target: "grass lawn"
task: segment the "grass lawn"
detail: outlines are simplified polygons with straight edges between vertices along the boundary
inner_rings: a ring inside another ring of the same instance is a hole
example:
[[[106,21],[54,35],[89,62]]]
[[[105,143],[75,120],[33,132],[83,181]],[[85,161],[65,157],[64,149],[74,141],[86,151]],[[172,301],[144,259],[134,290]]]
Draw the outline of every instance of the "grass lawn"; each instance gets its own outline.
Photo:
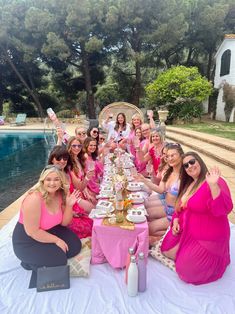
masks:
[[[230,123],[214,121],[201,121],[203,122],[193,124],[175,125],[172,126],[176,127],[185,128],[204,133],[206,133],[230,139],[235,140],[235,123]]]

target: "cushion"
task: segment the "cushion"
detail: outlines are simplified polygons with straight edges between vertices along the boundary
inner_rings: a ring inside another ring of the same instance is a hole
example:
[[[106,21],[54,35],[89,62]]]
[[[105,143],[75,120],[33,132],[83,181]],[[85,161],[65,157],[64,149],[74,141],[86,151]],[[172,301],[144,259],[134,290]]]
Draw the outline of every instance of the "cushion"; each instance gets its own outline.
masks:
[[[175,262],[171,259],[163,255],[160,249],[162,242],[164,237],[159,241],[151,248],[150,253],[151,256],[160,262],[164,265],[170,268],[171,270],[176,271],[175,268]]]
[[[91,239],[89,238],[84,238],[82,239],[81,240],[82,244],[82,248],[79,254],[70,259],[69,258],[67,263],[70,267],[70,276],[73,277],[88,277],[89,275],[90,270],[91,250]]]

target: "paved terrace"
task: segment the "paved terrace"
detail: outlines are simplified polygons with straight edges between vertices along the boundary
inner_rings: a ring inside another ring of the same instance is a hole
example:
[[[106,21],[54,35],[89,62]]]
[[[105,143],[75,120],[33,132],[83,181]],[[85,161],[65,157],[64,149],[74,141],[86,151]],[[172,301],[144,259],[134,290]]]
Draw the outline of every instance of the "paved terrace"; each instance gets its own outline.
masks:
[[[185,151],[195,150],[199,153],[209,167],[216,165],[220,168],[223,176],[227,181],[231,190],[233,201],[235,205],[235,141],[230,140],[203,133],[172,127],[167,127],[167,139],[173,141],[181,143]],[[0,228],[6,224],[18,211],[24,195],[23,195],[0,213]],[[44,130],[45,127],[43,123],[29,123],[24,126],[19,127],[6,125],[0,127],[0,131],[4,130]],[[77,124],[66,124],[66,128],[69,134],[73,135]],[[231,222],[235,224],[235,214],[233,211],[229,216]],[[46,125],[46,130],[51,130],[53,127],[51,123]]]

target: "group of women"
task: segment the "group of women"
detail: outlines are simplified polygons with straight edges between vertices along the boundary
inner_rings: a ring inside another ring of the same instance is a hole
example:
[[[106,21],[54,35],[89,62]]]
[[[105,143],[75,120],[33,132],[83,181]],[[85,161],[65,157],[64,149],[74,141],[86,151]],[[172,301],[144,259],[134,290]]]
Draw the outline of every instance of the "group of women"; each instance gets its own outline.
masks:
[[[37,267],[63,265],[67,263],[67,259],[78,254],[81,248],[80,239],[91,235],[93,221],[88,217],[90,210],[96,206],[96,196],[99,192],[99,186],[103,173],[103,158],[108,151],[113,151],[118,147],[128,151],[132,156],[138,173],[134,179],[143,182],[149,191],[149,198],[144,202],[148,213],[149,233],[151,237],[165,236],[161,247],[162,253],[175,261],[177,273],[182,280],[195,284],[207,283],[216,280],[222,276],[230,261],[229,250],[229,225],[227,216],[233,206],[228,186],[220,175],[220,171],[216,167],[209,170],[199,155],[193,152],[184,153],[180,143],[166,143],[160,130],[156,128],[151,111],[149,115],[149,123],[142,123],[141,117],[137,114],[132,117],[131,125],[127,123],[125,113],[119,113],[113,122],[112,115],[109,111],[107,117],[102,126],[107,136],[97,128],[92,128],[87,131],[80,127],[76,129],[75,136],[70,137],[66,146],[62,145],[63,130],[58,129],[58,142],[50,154],[47,165],[41,173],[38,183],[27,193],[20,210],[20,217],[13,234],[13,247],[16,255],[21,261],[22,267],[33,271],[31,286],[35,286]]]

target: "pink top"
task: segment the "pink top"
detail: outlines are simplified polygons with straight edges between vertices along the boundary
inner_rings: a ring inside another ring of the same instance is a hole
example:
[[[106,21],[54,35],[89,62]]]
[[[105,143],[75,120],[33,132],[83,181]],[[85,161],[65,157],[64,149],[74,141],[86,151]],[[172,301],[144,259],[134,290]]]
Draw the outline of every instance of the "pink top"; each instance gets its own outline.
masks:
[[[95,165],[95,174],[88,182],[87,187],[93,192],[97,194],[99,194],[100,188],[100,181],[103,175],[103,165],[100,161],[96,160],[94,161]],[[87,163],[88,161],[92,161],[92,159],[89,155],[87,159],[85,165],[86,163],[86,172],[87,170]]]
[[[39,228],[43,230],[47,230],[57,225],[61,224],[63,216],[62,207],[62,198],[61,198],[58,211],[54,214],[50,213],[46,207],[46,204],[40,192],[37,193],[39,194],[41,201],[41,212],[40,223]],[[22,225],[24,222],[24,221],[22,208],[21,206],[20,213],[19,221]],[[22,206],[24,201],[23,199]]]

